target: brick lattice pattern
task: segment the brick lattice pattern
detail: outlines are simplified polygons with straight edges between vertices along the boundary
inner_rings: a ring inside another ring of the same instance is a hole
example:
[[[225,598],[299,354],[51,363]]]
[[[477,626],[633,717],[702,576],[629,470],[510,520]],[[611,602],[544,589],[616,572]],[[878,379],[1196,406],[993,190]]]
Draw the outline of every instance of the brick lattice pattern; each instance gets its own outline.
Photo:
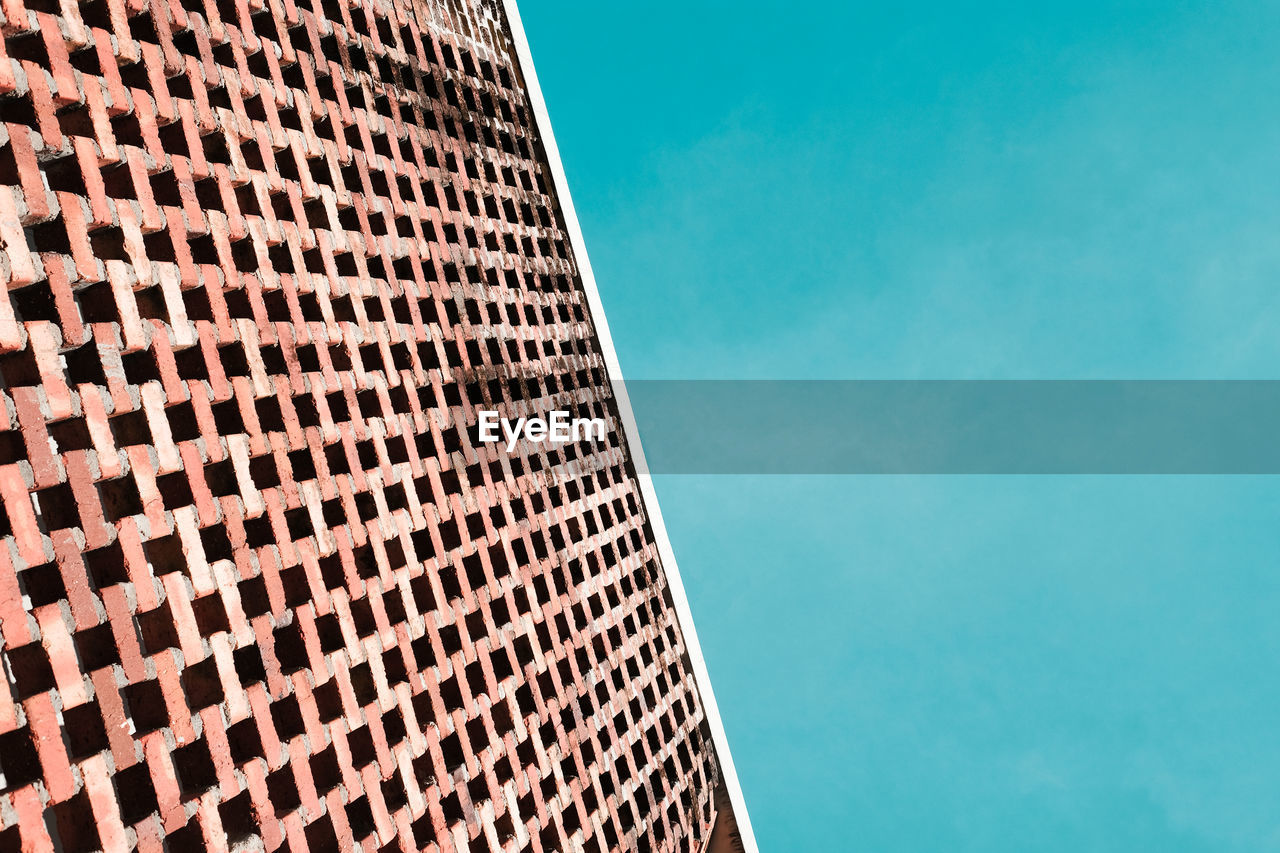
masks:
[[[500,7],[476,0],[0,0],[4,37],[0,68],[0,260],[9,298],[0,300],[0,627],[5,686],[0,692],[0,851],[172,850],[403,851],[699,850],[709,831],[720,776],[626,448],[618,432],[607,379]],[[565,408],[615,424],[606,442],[515,452],[474,440],[478,406],[518,416]]]

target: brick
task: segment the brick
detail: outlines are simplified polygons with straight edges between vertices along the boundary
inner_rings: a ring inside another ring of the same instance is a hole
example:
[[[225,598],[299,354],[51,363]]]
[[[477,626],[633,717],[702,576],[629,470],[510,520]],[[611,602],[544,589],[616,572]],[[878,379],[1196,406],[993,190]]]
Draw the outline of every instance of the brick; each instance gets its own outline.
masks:
[[[65,473],[47,429],[45,407],[38,386],[26,385],[11,388],[10,393],[15,405],[34,480],[34,487],[40,490],[64,482]]]
[[[85,788],[104,850],[127,850],[128,844],[124,826],[121,822],[119,808],[104,757],[100,754],[86,759],[81,765]]]
[[[41,177],[32,130],[23,125],[5,124],[9,143],[20,181],[29,221],[44,221],[52,215],[52,209],[48,202],[48,195]]]
[[[18,463],[0,466],[0,494],[11,530],[11,535],[19,562],[28,566],[41,564],[46,561],[47,552],[21,467]]]
[[[36,114],[36,125],[45,146],[56,149],[61,147],[63,139],[55,110],[56,105],[53,93],[50,89],[49,71],[28,60],[22,60],[21,66],[27,82],[31,104]]]
[[[71,65],[66,43],[59,26],[59,20],[54,15],[41,11],[37,16],[39,30],[44,43],[49,62],[48,69],[54,80],[56,101],[61,106],[80,103],[82,98],[74,70]]]
[[[131,766],[135,761],[135,749],[133,740],[129,735],[128,717],[116,683],[114,666],[95,668],[90,674],[94,695],[107,737],[115,766],[118,770]]]
[[[48,605],[37,609],[36,614],[41,631],[42,639],[64,711],[85,703],[88,698],[84,685],[84,674],[77,658],[71,634],[63,620],[61,609],[56,605]]]
[[[6,547],[0,550],[0,635],[3,639],[2,645],[8,647],[21,647],[33,641],[32,624],[24,608],[22,595],[10,550]],[[0,730],[12,729],[15,719],[12,704],[3,704],[8,698],[8,691],[0,691]],[[4,472],[0,470],[0,483],[3,482]]]
[[[72,265],[66,256],[46,252],[42,257],[46,279],[52,293],[58,316],[57,325],[61,332],[63,343],[66,347],[77,347],[88,342],[88,331],[82,323],[72,287],[70,276]]]
[[[50,798],[56,802],[66,801],[76,792],[77,784],[62,738],[61,730],[51,693],[39,693],[25,700],[23,704],[27,720],[40,761],[42,777]]]
[[[0,93],[7,94],[15,92],[18,88],[18,83],[14,71],[13,62],[9,59],[7,47],[2,39],[0,41]]]
[[[37,280],[36,266],[28,247],[23,227],[21,210],[26,208],[22,189],[18,187],[0,187],[0,247],[3,251],[1,271],[5,274],[5,281],[10,287],[30,284]],[[6,307],[7,314],[1,320],[13,325],[12,308]],[[16,343],[14,333],[6,329],[6,343]]]
[[[611,390],[501,10],[489,2],[107,1],[99,5],[5,0],[0,92],[17,104],[4,128],[17,173],[0,190],[0,271],[7,289],[47,288],[57,319],[24,319],[0,298],[0,338],[10,428],[21,432],[20,449],[0,470],[6,530],[0,550],[0,653],[17,656],[12,694],[0,690],[0,733],[29,728],[41,776],[0,790],[0,820],[17,819],[23,850],[104,849],[421,850],[703,850],[721,777],[627,453],[616,427],[603,443],[506,451],[474,440],[479,395],[507,414],[541,411],[569,398],[609,412]],[[67,733],[66,720],[101,718],[101,734]],[[156,796],[122,792],[129,779],[147,779]]]
[[[67,384],[60,362],[62,336],[55,323],[44,321],[27,321],[25,325],[28,333],[29,347],[35,359],[44,392],[44,403],[49,420],[61,420],[72,416],[78,407]]]
[[[54,853],[55,847],[49,834],[49,830],[42,818],[43,803],[41,794],[32,786],[26,786],[15,791],[12,796],[13,809],[16,814],[16,821],[22,841],[22,853]]]

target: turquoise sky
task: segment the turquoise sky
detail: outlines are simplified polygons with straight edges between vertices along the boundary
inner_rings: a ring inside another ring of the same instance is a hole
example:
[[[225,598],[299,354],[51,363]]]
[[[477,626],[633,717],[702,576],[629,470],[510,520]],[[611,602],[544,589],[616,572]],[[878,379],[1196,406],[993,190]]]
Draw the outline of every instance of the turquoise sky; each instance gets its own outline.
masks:
[[[521,8],[624,371],[635,378],[1280,378],[1280,5],[1237,3],[669,3],[621,4],[528,0]],[[1280,481],[1266,477],[1072,477],[659,477],[659,490],[760,844],[767,851],[1280,851]]]

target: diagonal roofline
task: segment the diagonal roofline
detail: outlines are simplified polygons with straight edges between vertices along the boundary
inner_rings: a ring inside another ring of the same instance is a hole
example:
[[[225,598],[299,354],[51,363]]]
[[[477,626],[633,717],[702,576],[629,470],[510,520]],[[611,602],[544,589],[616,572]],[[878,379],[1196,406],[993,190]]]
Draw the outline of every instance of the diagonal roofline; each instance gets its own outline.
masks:
[[[551,174],[553,187],[587,299],[590,316],[603,352],[606,368],[613,387],[624,439],[629,449],[640,485],[642,501],[653,531],[685,644],[723,778],[723,782],[744,853],[759,853],[707,668],[696,633],[691,610],[661,513],[652,477],[648,471],[638,429],[624,384],[621,367],[615,350],[556,142],[546,104],[542,94],[516,0],[501,0],[514,44],[518,66],[530,99],[535,125]]]

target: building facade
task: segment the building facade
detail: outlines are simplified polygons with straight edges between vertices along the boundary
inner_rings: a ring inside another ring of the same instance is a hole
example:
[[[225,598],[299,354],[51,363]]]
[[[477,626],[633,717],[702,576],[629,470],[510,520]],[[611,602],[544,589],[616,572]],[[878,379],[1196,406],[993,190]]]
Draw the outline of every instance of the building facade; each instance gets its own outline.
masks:
[[[517,20],[497,3],[467,0],[0,0],[0,266],[9,299],[0,299],[0,660],[0,851],[594,851],[742,849],[732,802],[740,802],[680,588],[629,437],[629,408],[614,394],[610,350],[560,170]],[[516,417],[559,409],[610,423],[605,440],[507,449],[476,440],[478,410]]]

